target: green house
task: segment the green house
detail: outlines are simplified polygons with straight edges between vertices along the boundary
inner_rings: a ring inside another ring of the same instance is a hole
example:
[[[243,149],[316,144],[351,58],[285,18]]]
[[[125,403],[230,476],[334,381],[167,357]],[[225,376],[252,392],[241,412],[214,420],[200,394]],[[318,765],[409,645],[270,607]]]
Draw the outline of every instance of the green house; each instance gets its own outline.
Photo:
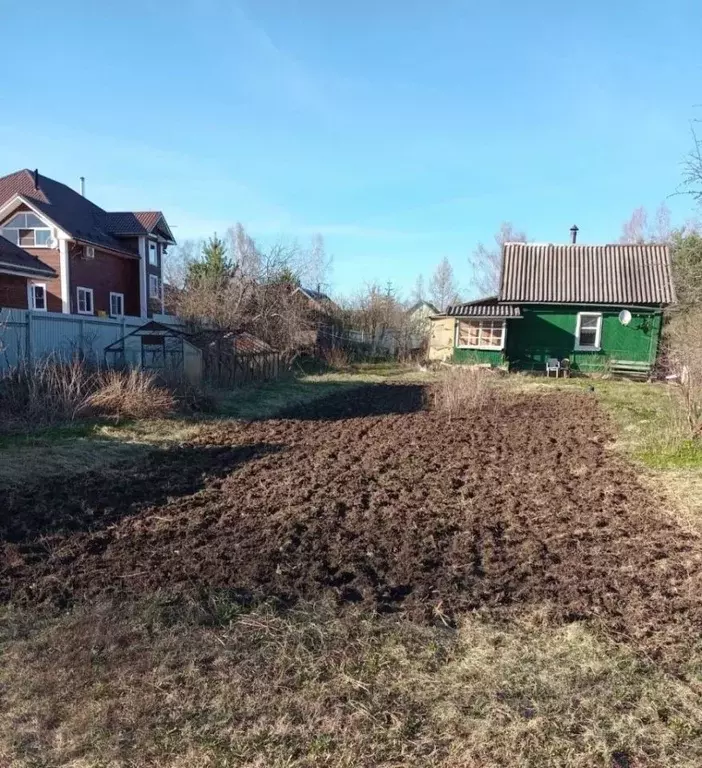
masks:
[[[448,307],[447,312],[433,317],[429,358],[507,366],[511,369],[544,370],[548,361],[564,361],[573,370],[587,372],[613,370],[646,373],[655,365],[661,330],[663,309],[675,301],[668,248],[662,245],[605,245],[506,243],[503,248],[499,295]]]

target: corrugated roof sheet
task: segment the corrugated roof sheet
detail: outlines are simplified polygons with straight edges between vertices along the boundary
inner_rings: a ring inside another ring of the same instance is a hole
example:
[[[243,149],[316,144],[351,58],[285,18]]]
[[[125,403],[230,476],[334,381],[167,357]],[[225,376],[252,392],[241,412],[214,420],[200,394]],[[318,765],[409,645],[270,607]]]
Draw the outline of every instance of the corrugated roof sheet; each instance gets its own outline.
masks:
[[[4,268],[27,275],[29,277],[35,277],[39,276],[50,277],[56,277],[56,273],[54,269],[50,267],[43,262],[20,247],[0,235],[0,270]]]
[[[518,318],[522,316],[518,306],[506,304],[499,304],[496,297],[488,297],[475,301],[449,306],[446,313],[451,316],[455,316],[481,318],[493,318],[497,319],[508,318]]]
[[[668,246],[655,244],[643,245],[616,244],[606,245],[508,243],[503,246],[503,261],[499,302],[578,304],[669,304],[675,301]]]

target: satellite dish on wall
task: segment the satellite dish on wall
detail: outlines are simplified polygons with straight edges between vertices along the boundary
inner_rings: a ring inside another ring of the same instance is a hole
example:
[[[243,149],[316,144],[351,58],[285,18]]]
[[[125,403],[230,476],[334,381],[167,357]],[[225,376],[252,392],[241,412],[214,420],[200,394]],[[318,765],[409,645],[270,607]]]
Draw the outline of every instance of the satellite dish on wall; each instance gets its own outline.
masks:
[[[632,313],[628,310],[624,309],[619,313],[618,318],[620,323],[625,326],[629,325],[632,319]]]

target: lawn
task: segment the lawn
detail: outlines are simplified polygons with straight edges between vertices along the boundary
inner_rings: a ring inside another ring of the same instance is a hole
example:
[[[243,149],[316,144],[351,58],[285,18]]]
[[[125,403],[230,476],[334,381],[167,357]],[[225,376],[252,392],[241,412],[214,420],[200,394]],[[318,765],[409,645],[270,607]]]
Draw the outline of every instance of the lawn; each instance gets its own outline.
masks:
[[[78,428],[0,445],[6,461],[21,450],[24,465],[40,455],[46,463],[21,483],[0,476],[8,512],[0,523],[3,544],[0,577],[0,764],[14,766],[496,766],[697,766],[702,764],[702,545],[687,492],[669,503],[659,495],[663,478],[700,475],[696,457],[671,461],[683,439],[675,400],[664,387],[608,381],[548,382],[516,378],[498,383],[488,402],[448,419],[422,390],[428,375],[375,370],[289,382],[233,394],[225,406],[235,417]],[[61,444],[65,472],[51,468],[46,451]],[[108,450],[126,451],[104,463],[88,457]],[[71,444],[83,461],[79,473],[70,471]]]

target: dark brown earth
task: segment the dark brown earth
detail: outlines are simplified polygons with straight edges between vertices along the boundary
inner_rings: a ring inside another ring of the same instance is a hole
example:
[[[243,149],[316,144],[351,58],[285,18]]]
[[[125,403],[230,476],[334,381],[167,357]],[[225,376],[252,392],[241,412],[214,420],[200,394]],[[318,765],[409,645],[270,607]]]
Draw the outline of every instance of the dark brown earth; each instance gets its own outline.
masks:
[[[702,630],[702,544],[680,529],[638,482],[634,470],[609,447],[609,427],[592,396],[569,393],[496,397],[487,407],[448,420],[443,412],[422,410],[423,392],[418,386],[381,385],[339,395],[271,421],[212,423],[190,444],[154,452],[137,469],[90,472],[76,478],[2,492],[0,595],[3,600],[61,605],[85,598],[227,588],[243,596],[317,599],[333,593],[340,602],[362,602],[378,612],[402,612],[418,620],[451,622],[463,611],[483,607],[508,610],[545,605],[559,620],[598,619],[606,630],[662,660],[681,664]]]

